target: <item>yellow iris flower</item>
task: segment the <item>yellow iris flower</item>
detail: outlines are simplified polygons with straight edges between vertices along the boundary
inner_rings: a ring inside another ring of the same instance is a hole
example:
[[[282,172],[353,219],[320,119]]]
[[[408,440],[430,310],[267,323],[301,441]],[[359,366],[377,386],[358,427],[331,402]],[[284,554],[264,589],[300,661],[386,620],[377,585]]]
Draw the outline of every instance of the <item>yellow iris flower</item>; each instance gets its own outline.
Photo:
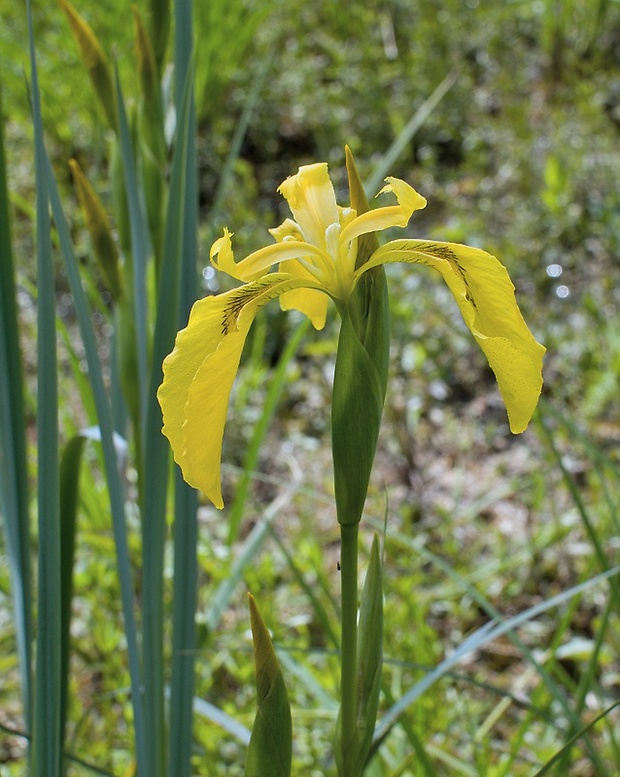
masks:
[[[174,349],[163,363],[164,378],[158,392],[164,423],[163,429],[187,483],[203,491],[216,507],[223,508],[221,489],[221,449],[230,393],[250,326],[261,307],[278,296],[282,310],[295,309],[307,315],[317,330],[323,329],[330,297],[342,313],[360,277],[371,268],[394,262],[421,263],[439,270],[454,296],[467,325],[495,373],[513,434],[526,429],[537,403],[542,385],[542,360],[545,348],[536,341],[523,319],[515,299],[513,285],[505,268],[495,257],[479,249],[459,244],[417,239],[396,239],[377,249],[359,267],[358,244],[360,237],[393,227],[406,227],[413,212],[426,206],[426,200],[404,181],[390,176],[380,194],[393,193],[397,203],[358,214],[352,208],[338,207],[326,162],[299,167],[298,173],[284,181],[278,191],[285,197],[295,220],[289,218],[271,232],[276,242],[235,262],[229,230],[212,245],[210,256],[213,266],[243,283],[237,288],[195,302],[187,326],[178,333]]]

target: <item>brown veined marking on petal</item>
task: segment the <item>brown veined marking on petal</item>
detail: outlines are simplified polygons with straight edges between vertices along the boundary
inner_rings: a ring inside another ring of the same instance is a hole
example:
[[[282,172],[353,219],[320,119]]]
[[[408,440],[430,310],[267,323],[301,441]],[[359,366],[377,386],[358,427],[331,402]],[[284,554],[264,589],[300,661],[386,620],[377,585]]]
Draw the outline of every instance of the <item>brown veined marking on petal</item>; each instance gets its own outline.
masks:
[[[237,320],[244,307],[255,298],[264,293],[265,289],[273,285],[273,281],[267,278],[263,278],[240,287],[236,289],[231,294],[228,303],[223,312],[221,327],[222,336],[226,336],[236,325]],[[274,290],[272,295],[268,296],[265,302],[278,296],[280,290]]]
[[[450,265],[454,267],[460,276],[466,288],[466,293],[465,298],[476,310],[477,307],[471,291],[465,269],[461,265],[457,256],[449,247],[435,244],[434,242],[433,243],[417,245],[416,250],[429,254],[434,257],[447,261]]]

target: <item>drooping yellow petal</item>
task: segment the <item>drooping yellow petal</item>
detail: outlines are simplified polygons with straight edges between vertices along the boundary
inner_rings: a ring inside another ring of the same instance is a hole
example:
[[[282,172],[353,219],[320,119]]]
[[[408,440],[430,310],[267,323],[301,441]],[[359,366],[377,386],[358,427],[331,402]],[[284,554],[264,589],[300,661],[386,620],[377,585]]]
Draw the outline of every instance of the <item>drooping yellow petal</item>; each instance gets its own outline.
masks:
[[[524,321],[515,299],[514,287],[504,266],[493,256],[482,250],[458,244],[416,240],[396,240],[385,245],[376,251],[359,273],[381,264],[395,262],[408,262],[425,264],[439,270],[455,298],[467,325],[486,356],[495,374],[507,410],[511,431],[516,434],[524,431],[530,420],[539,398],[542,387],[542,360],[546,349],[536,341]]]
[[[316,330],[320,330],[324,328],[326,320],[329,298],[324,292],[311,288],[299,288],[283,293],[280,297],[280,305],[282,310],[296,310],[307,316]],[[290,260],[280,263],[279,271],[287,274],[296,276],[309,282],[314,282],[315,278],[296,260]]]
[[[258,310],[270,300],[288,291],[307,284],[307,280],[288,275],[273,273],[258,280],[219,295],[205,298],[194,304],[187,327],[178,333],[174,349],[163,362],[164,379],[158,391],[158,397],[164,420],[163,432],[170,442],[175,460],[182,469],[185,480],[191,485],[203,491],[216,507],[223,508],[220,473],[222,440],[230,393],[248,331]]]
[[[349,241],[361,235],[383,230],[393,227],[406,227],[414,211],[424,208],[427,203],[426,199],[408,184],[400,179],[389,177],[386,185],[376,196],[390,192],[395,193],[398,203],[394,206],[387,206],[367,211],[356,218],[345,227],[341,234],[341,241]]]
[[[325,231],[331,224],[338,223],[338,211],[333,186],[329,177],[327,163],[318,163],[299,167],[298,173],[286,179],[280,186],[278,190],[286,199],[293,215],[303,234],[305,241],[325,251]]]

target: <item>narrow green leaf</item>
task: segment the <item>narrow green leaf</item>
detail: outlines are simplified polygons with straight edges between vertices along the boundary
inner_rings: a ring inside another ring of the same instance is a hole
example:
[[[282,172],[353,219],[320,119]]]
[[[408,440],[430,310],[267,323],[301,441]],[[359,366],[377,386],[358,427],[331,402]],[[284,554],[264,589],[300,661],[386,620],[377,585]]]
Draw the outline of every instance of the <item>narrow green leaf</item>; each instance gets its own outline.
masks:
[[[132,420],[139,426],[136,430],[136,441],[138,457],[138,477],[142,476],[141,467],[144,449],[145,415],[147,411],[148,342],[147,337],[147,322],[148,318],[146,284],[146,270],[150,249],[144,214],[144,203],[140,192],[131,135],[118,73],[115,69],[115,80],[119,125],[119,141],[127,201],[131,242],[132,272],[132,288],[127,292],[131,301],[135,332],[135,356],[137,364],[138,416]]]
[[[620,701],[616,701],[591,720],[572,736],[560,750],[539,770],[536,773],[533,777],[542,777],[549,772],[550,768],[560,760],[564,755],[568,753],[575,743],[581,738],[602,719],[606,717],[611,711],[620,705]]]
[[[366,190],[370,196],[375,196],[382,182],[389,173],[396,161],[408,145],[411,139],[432,113],[457,80],[460,74],[460,69],[453,69],[448,73],[431,94],[415,112],[386,152],[378,162],[366,186]]]
[[[209,606],[205,616],[206,627],[211,631],[215,630],[237,586],[242,581],[246,567],[254,560],[269,533],[270,526],[278,514],[289,501],[298,484],[294,482],[286,490],[270,503],[268,507],[262,511],[261,519],[257,522],[243,543],[238,553],[222,581],[210,599]]]
[[[76,518],[79,488],[80,466],[85,437],[79,434],[68,442],[61,459],[60,470],[60,513],[61,579],[61,686],[60,717],[63,742],[67,718],[70,651],[70,636],[71,606],[73,591],[73,576],[76,530]]]
[[[269,381],[269,389],[262,410],[261,415],[256,425],[244,460],[243,473],[236,487],[234,500],[230,510],[228,543],[232,544],[237,538],[253,473],[257,467],[261,447],[280,398],[286,378],[286,371],[297,350],[310,322],[305,318],[297,327],[287,342],[286,346],[281,355],[276,368]]]
[[[249,595],[249,600],[255,657],[257,696],[257,712],[248,749],[244,777],[290,777],[292,757],[292,723],[289,702],[283,678],[269,633],[261,617],[253,596]]]
[[[32,106],[35,145],[37,290],[37,454],[38,518],[38,595],[37,642],[35,676],[35,699],[32,747],[33,774],[37,777],[60,777],[62,769],[62,754],[60,709],[61,699],[61,579],[58,429],[58,404],[55,293],[46,159],[30,2],[27,0]]]
[[[197,493],[185,483],[179,469],[175,466],[175,514],[173,530],[174,548],[174,586],[172,643],[173,651],[170,704],[170,741],[168,771],[169,777],[189,777],[191,772],[193,691],[194,686],[195,636],[195,614],[197,599]],[[179,303],[175,313],[177,322],[171,321],[169,330],[173,339],[175,328],[185,327],[190,309],[198,294],[197,249],[198,239],[198,196],[196,146],[196,120],[194,96],[193,37],[192,23],[193,17],[192,0],[176,0],[174,5],[175,21],[175,46],[174,51],[176,91],[175,96],[178,121],[176,163],[178,154],[178,180],[173,167],[169,201],[182,198],[184,207],[176,211],[176,221],[171,221],[172,206],[168,210],[167,230],[176,238],[178,249],[177,260],[180,274]],[[159,19],[164,25],[169,18],[169,0],[152,0],[152,21]],[[159,30],[153,37],[156,59],[160,64],[165,46],[163,31]],[[156,347],[161,345],[165,354],[173,341],[161,342],[156,335]],[[158,368],[161,377],[161,359],[154,359],[153,369]],[[164,252],[164,263],[167,259],[167,248]],[[163,307],[168,303],[162,298]]]
[[[124,509],[125,501],[119,458],[115,447],[110,405],[106,394],[96,338],[92,325],[91,312],[82,284],[77,260],[74,253],[69,230],[49,159],[45,156],[47,183],[62,256],[74,303],[88,368],[98,419],[105,466],[105,473],[111,509],[127,646],[134,718],[133,727],[135,736],[138,770],[140,777],[149,773],[145,766],[147,749],[145,735],[141,675],[138,647],[138,635],[134,609],[134,588],[126,534]]]
[[[32,586],[30,558],[28,476],[26,458],[26,435],[24,405],[24,385],[18,333],[19,327],[17,314],[15,274],[11,244],[7,174],[4,152],[4,129],[1,82],[0,80],[0,278],[0,364],[4,365],[0,372],[0,510],[2,514],[11,579],[11,588],[21,680],[24,717],[27,729],[31,731],[32,693]]]

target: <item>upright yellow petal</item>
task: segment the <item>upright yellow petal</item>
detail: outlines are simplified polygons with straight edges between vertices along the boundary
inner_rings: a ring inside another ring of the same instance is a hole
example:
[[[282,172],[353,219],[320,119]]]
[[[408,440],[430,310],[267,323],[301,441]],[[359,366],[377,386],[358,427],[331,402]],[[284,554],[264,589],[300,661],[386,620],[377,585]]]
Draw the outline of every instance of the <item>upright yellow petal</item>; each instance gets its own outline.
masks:
[[[164,379],[158,391],[158,399],[162,409],[164,424],[162,431],[170,442],[175,460],[181,468],[185,479],[189,484],[203,491],[216,507],[223,508],[220,471],[222,441],[230,393],[248,332],[258,310],[270,300],[297,287],[305,285],[306,281],[290,275],[273,273],[258,280],[219,295],[205,298],[194,303],[187,327],[177,334],[174,350],[165,359],[163,365]]]
[[[432,267],[440,272],[455,297],[467,325],[486,356],[495,374],[507,410],[511,431],[517,433],[524,431],[530,420],[538,401],[542,387],[542,360],[546,349],[536,341],[527,326],[516,303],[513,285],[505,268],[495,257],[482,250],[458,244],[416,240],[395,240],[378,249],[361,271],[384,263],[399,262],[421,263]]]
[[[343,230],[341,236],[341,241],[349,241],[356,237],[373,232],[380,231],[393,227],[406,227],[414,211],[425,208],[427,203],[426,199],[407,183],[400,179],[390,177],[385,179],[387,183],[377,196],[390,192],[395,194],[398,204],[391,206],[386,206],[367,211],[350,222]]]
[[[339,222],[338,210],[333,186],[329,177],[327,163],[318,163],[299,167],[298,173],[286,179],[280,186],[278,190],[286,199],[293,215],[303,234],[305,241],[325,250],[325,232],[328,226]]]

